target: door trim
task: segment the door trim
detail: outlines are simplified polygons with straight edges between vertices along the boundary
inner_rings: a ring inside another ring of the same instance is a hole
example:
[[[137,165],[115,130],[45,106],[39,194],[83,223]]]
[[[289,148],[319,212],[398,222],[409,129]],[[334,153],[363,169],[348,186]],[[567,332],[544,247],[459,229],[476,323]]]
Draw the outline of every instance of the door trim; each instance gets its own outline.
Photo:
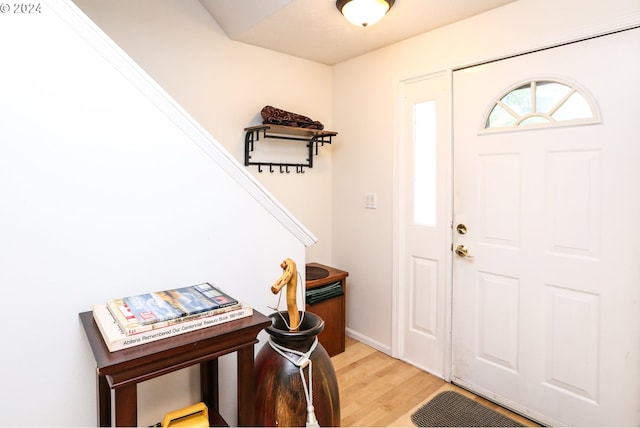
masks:
[[[452,120],[452,95],[453,69],[445,69],[408,78],[396,78],[394,83],[393,150],[393,231],[392,288],[392,332],[391,355],[396,358],[401,358],[403,350],[403,335],[404,323],[403,312],[405,303],[402,282],[402,275],[404,242],[402,232],[404,221],[401,200],[405,193],[403,189],[401,145],[405,137],[403,124],[404,98],[404,86],[413,83],[441,75],[446,78],[447,92],[449,99],[449,117],[445,143],[448,157],[445,161],[445,175],[449,178],[446,187],[446,199],[437,202],[446,208],[446,215],[447,221],[441,226],[447,228],[446,237],[446,247],[451,248],[453,238],[452,233],[453,203],[453,162],[452,153],[453,149]],[[451,328],[452,322],[451,310],[452,306],[452,252],[448,251],[443,265],[445,272],[444,336],[443,377],[444,381],[451,381],[452,367],[452,332]]]
[[[640,27],[640,11],[627,15],[620,16],[607,22],[582,28],[571,31],[562,37],[557,37],[553,35],[549,37],[532,39],[527,45],[516,48],[512,51],[498,54],[494,54],[484,58],[472,59],[461,64],[453,65],[451,67],[453,71],[474,67],[493,62],[533,53],[544,50],[551,49],[569,44],[576,43]]]

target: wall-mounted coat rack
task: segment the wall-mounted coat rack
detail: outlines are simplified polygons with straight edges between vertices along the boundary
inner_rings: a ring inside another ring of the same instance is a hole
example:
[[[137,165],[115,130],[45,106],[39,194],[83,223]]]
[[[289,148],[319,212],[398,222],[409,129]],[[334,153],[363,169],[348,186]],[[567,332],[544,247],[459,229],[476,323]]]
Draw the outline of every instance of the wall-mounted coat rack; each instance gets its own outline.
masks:
[[[323,145],[332,143],[332,137],[338,134],[337,132],[305,128],[290,127],[278,125],[264,124],[245,128],[245,166],[254,165],[258,166],[258,171],[263,173],[263,167],[272,173],[278,171],[281,173],[289,173],[295,168],[296,173],[305,173],[304,168],[313,168],[313,155],[318,156],[318,147]],[[261,133],[264,140],[270,138],[277,139],[301,141],[306,142],[308,156],[305,163],[267,162],[257,162],[251,161],[251,154],[254,150],[254,143],[260,140]]]

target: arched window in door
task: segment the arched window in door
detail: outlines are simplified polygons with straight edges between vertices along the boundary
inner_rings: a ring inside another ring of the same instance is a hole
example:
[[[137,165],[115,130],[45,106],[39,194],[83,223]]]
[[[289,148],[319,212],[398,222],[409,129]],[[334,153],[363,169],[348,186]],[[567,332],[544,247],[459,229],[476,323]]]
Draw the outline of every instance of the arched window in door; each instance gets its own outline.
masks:
[[[599,115],[594,101],[586,93],[572,85],[555,80],[550,79],[529,81],[517,85],[497,98],[485,119],[484,124],[484,130],[513,130],[513,128],[528,127],[563,126],[599,122]]]

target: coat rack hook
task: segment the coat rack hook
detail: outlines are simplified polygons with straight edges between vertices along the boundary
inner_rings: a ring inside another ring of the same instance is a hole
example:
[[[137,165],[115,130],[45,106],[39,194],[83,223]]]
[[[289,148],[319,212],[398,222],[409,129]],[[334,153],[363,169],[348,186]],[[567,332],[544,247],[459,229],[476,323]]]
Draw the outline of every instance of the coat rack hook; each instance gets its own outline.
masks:
[[[258,169],[259,173],[262,173],[262,165],[258,164]]]
[[[269,164],[270,173],[273,173],[274,172],[273,168],[273,164]]]

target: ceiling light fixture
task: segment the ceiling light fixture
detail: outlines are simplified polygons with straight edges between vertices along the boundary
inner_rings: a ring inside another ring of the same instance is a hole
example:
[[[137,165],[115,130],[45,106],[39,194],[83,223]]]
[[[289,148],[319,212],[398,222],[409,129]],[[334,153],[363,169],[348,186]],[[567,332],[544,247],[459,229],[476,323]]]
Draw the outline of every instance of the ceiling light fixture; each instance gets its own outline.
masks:
[[[336,0],[336,8],[343,14],[348,21],[357,26],[367,27],[372,25],[379,21],[388,11],[392,7],[396,0]]]

